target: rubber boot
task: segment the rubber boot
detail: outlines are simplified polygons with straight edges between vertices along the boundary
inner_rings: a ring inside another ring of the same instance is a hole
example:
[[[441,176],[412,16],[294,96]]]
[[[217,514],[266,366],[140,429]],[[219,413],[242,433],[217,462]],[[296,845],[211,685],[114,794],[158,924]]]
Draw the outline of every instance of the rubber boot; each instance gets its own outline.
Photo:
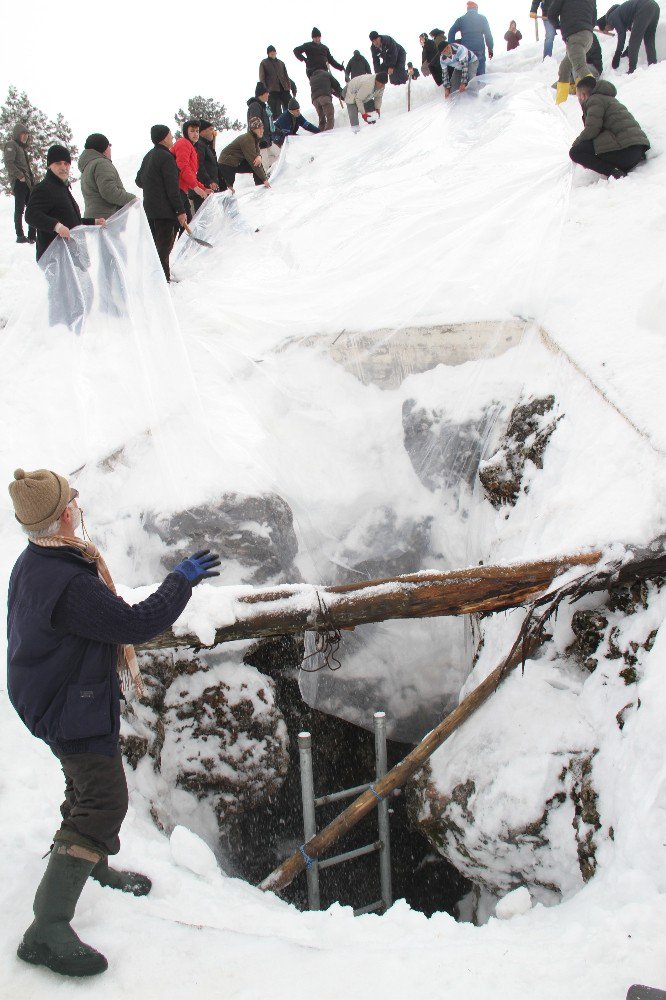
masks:
[[[134,872],[116,869],[109,867],[107,858],[102,858],[92,869],[90,877],[101,885],[115,889],[138,896],[146,896],[152,888],[152,882],[147,876]]]
[[[556,90],[556,99],[555,101],[556,105],[563,103],[568,99],[569,93],[569,82],[558,82]]]
[[[109,964],[104,956],[80,940],[70,925],[79,897],[95,863],[94,856],[89,860],[81,856],[73,845],[59,845],[52,850],[45,873],[37,890],[33,906],[35,919],[25,933],[16,953],[20,959],[35,965],[43,965],[62,975],[77,977],[91,976],[105,971]]]

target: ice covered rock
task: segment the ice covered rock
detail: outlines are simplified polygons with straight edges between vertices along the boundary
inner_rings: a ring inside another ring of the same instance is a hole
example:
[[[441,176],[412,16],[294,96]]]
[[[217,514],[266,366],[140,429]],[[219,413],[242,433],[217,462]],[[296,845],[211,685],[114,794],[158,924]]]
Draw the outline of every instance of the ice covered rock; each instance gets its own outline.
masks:
[[[334,552],[333,561],[337,566],[336,583],[357,582],[361,579],[383,579],[419,571],[427,561],[426,556],[429,549],[431,517],[416,518],[400,516],[390,507],[383,506],[371,510],[351,527]]]
[[[143,527],[149,532],[158,534],[170,549],[162,561],[166,569],[171,569],[176,561],[190,554],[196,549],[210,548],[222,556],[221,581],[230,584],[258,584],[285,582],[299,582],[300,576],[292,563],[298,550],[291,508],[281,497],[273,493],[255,495],[227,493],[218,500],[169,515],[146,514]]]
[[[219,870],[215,856],[212,851],[202,839],[182,825],[177,825],[173,830],[170,837],[170,851],[173,861],[178,865],[202,877],[206,878],[217,874]]]
[[[515,916],[527,913],[532,908],[532,902],[530,894],[526,887],[522,886],[505,895],[497,904],[496,909],[496,915],[499,919],[506,920],[510,919]]]

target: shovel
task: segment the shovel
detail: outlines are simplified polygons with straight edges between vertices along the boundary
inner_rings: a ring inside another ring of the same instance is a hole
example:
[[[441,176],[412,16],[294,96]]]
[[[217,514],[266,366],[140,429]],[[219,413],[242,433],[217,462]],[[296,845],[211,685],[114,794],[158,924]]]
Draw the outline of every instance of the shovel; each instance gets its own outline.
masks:
[[[197,237],[193,235],[187,223],[184,227],[187,234],[194,242],[203,247],[209,248],[213,248],[212,244]]]

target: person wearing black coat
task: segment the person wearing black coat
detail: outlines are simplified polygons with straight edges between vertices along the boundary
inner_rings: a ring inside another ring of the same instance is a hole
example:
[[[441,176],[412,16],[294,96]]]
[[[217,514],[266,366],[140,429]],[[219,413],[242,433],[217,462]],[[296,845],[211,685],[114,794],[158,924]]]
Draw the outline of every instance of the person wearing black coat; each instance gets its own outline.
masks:
[[[247,115],[248,131],[250,130],[250,121],[257,118],[261,120],[264,128],[263,134],[259,142],[263,166],[267,176],[280,154],[280,147],[275,141],[275,127],[271,108],[268,102],[269,92],[265,84],[258,82],[255,89],[255,97],[247,100],[248,111]]]
[[[432,76],[433,79],[437,86],[441,86],[443,77],[437,43],[431,36],[424,32],[419,35],[420,43],[422,47],[422,65],[421,70],[424,76]],[[440,32],[441,40],[446,40],[445,33]]]
[[[345,69],[345,81],[349,83],[349,80],[361,75],[371,74],[371,68],[369,63],[365,57],[361,55],[360,50],[355,50]]]
[[[371,52],[375,74],[383,70],[388,73],[390,83],[397,85],[406,84],[408,77],[406,66],[406,50],[390,36],[385,34],[380,35],[377,31],[372,31],[369,36],[371,43]]]
[[[136,185],[143,190],[143,205],[153,237],[158,255],[167,281],[170,281],[169,257],[175,241],[177,230],[186,226],[187,216],[183,210],[179,185],[179,170],[174,157],[170,151],[175,139],[167,125],[156,125],[151,128],[151,136],[154,146],[144,157],[136,177]]]
[[[630,39],[626,53],[629,59],[629,73],[633,73],[636,69],[641,43],[644,43],[648,65],[657,63],[656,44],[656,30],[660,16],[660,8],[656,0],[627,0],[623,3],[613,5],[597,22],[598,28],[608,34],[615,30],[617,34],[617,46],[612,61],[612,68],[619,69],[620,60],[624,52],[627,31],[630,31]]]
[[[199,159],[199,168],[197,172],[197,178],[202,182],[203,186],[213,191],[219,191],[217,158],[214,145],[216,132],[212,123],[202,119],[199,123],[199,139],[195,144]],[[193,192],[191,196],[196,212],[204,200]]]
[[[68,239],[70,235],[70,230],[80,225],[104,225],[104,219],[82,218],[79,207],[71,192],[69,177],[71,166],[71,155],[65,146],[57,144],[49,148],[47,155],[47,170],[44,178],[32,190],[25,214],[28,225],[36,229],[36,257],[38,261],[57,236]]]
[[[310,34],[312,40],[294,48],[293,53],[298,60],[305,63],[308,79],[318,69],[326,70],[331,66],[344,73],[344,66],[335,60],[328,47],[322,44],[320,30],[315,27]]]

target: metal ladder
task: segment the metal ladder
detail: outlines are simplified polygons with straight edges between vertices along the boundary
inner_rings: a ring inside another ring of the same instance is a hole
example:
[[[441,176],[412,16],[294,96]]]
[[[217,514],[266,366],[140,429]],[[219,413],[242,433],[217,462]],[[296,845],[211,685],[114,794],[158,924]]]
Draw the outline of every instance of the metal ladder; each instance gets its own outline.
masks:
[[[385,912],[392,903],[389,815],[388,800],[384,799],[378,803],[378,839],[371,844],[316,862],[306,869],[309,910],[320,910],[319,871],[378,851],[381,892],[381,899],[354,910],[354,916],[377,911]],[[371,787],[371,782],[315,798],[312,759],[312,741],[310,733],[303,732],[298,735],[305,844],[316,834],[316,808],[334,802],[356,797]],[[376,781],[384,776],[387,770],[386,719],[385,712],[374,712],[374,723],[376,767]]]

